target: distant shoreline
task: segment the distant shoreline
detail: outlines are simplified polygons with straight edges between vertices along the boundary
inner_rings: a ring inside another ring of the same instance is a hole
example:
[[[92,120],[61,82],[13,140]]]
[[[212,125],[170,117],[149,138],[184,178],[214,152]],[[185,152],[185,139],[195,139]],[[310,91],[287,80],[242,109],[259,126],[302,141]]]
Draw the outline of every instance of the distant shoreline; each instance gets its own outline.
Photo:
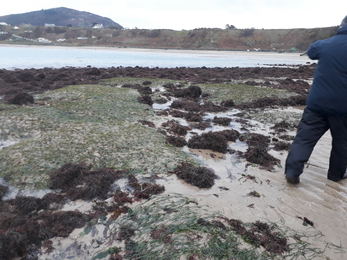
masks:
[[[208,49],[187,49],[165,48],[150,48],[138,47],[140,48],[132,47],[126,47],[104,46],[89,46],[85,45],[81,46],[69,45],[50,45],[28,44],[4,44],[0,43],[0,47],[4,46],[5,47],[22,47],[45,48],[51,48],[58,49],[67,48],[84,49],[107,50],[127,51],[138,52],[154,52],[159,53],[157,52],[176,53],[193,53],[197,54],[201,53],[202,54],[210,53],[217,54],[215,53],[228,54],[234,52],[238,54],[248,54],[251,52],[252,54],[257,53],[261,54],[288,55],[296,55],[303,52],[299,51],[286,51],[282,52],[276,51],[261,50],[257,51],[253,50],[226,50],[214,49],[216,50]]]

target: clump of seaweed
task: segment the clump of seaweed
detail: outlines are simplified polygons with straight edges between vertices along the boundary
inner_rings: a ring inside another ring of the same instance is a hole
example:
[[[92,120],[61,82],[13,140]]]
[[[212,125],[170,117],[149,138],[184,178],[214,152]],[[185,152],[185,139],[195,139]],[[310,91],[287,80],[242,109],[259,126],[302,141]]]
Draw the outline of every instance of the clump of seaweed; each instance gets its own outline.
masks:
[[[180,97],[198,98],[202,93],[202,91],[200,87],[198,86],[190,86],[187,88],[179,89],[175,89],[173,92],[174,96],[176,97]]]
[[[160,104],[164,104],[168,102],[168,99],[167,99],[163,97],[159,97],[161,98],[156,98],[154,101],[155,103]]]
[[[147,95],[152,94],[152,89],[150,87],[146,86],[144,87],[142,87],[138,88],[138,92],[143,95]]]
[[[291,143],[280,141],[278,141],[274,143],[274,147],[273,149],[277,151],[286,150],[288,151],[290,149],[291,145]]]
[[[231,99],[227,100],[221,102],[221,106],[222,106],[230,108],[235,106],[235,104],[233,100]]]
[[[294,140],[294,136],[290,135],[280,135],[279,138],[280,138],[287,141],[293,141]]]
[[[142,124],[142,125],[146,125],[150,127],[155,128],[155,124],[154,123],[147,120],[139,120],[138,122]]]
[[[255,133],[248,133],[241,135],[239,139],[241,140],[239,141],[245,141],[248,145],[249,146],[254,146],[266,148],[269,144],[270,142],[270,138],[267,136],[261,134]]]
[[[19,93],[12,98],[8,100],[9,105],[10,104],[21,105],[33,104],[34,102],[34,98],[31,94],[25,93]]]
[[[10,260],[15,258],[16,257],[23,257],[27,253],[28,241],[27,236],[19,232],[12,230],[8,230],[10,231],[1,232],[0,235],[0,259],[6,260]]]
[[[91,171],[91,165],[87,165],[83,163],[67,163],[57,170],[53,170],[49,175],[49,184],[50,188],[54,189],[58,189],[66,193],[67,197],[73,200],[79,199],[90,200],[96,198],[104,198],[109,191],[111,186],[115,180],[120,179],[124,175],[126,171],[116,171],[111,169],[103,168]]]
[[[200,122],[202,119],[202,115],[199,113],[189,112],[185,112],[173,109],[170,111],[170,115],[174,117],[184,118],[188,121],[193,122]]]
[[[235,107],[240,109],[255,108],[262,108],[276,106],[300,106],[305,105],[306,101],[306,95],[296,95],[298,96],[293,96],[286,98],[271,97],[267,97],[259,98],[250,102],[246,102],[235,106]]]
[[[205,130],[207,128],[211,127],[211,124],[208,122],[201,122],[197,123],[192,123],[190,124],[193,128],[201,130]]]
[[[200,110],[200,104],[197,102],[190,100],[176,100],[172,102],[171,107],[172,108],[178,109],[182,109],[186,111],[195,112],[199,112]]]
[[[167,122],[162,124],[162,126],[167,128],[169,132],[173,133],[177,135],[184,136],[187,134],[188,130],[191,130],[191,128],[186,126],[181,125],[173,121],[169,121]]]
[[[227,152],[228,144],[228,140],[223,133],[217,132],[211,132],[203,133],[201,135],[193,136],[188,142],[188,146],[189,148],[198,149],[210,149],[217,152],[225,153]]]
[[[149,105],[151,106],[154,103],[151,97],[151,96],[144,94],[146,95],[141,95],[141,96],[137,98],[138,102]]]
[[[292,124],[289,123],[285,121],[280,121],[282,122],[277,123],[272,127],[271,128],[271,129],[275,129],[275,131],[279,133],[280,132],[286,132],[284,131],[289,130],[293,128]]]
[[[5,196],[9,189],[7,186],[1,185],[0,186],[0,202],[4,196]]]
[[[120,190],[117,190],[114,194],[113,196],[114,202],[118,204],[119,205],[124,205],[126,203],[132,203],[133,201],[133,199],[129,197],[129,194]]]
[[[142,82],[142,85],[145,86],[152,85],[152,82],[148,80],[146,80]]]
[[[219,117],[215,116],[213,120],[213,123],[225,126],[229,126],[230,122],[231,124],[232,119],[227,117]]]
[[[181,165],[179,165],[174,169],[173,173],[180,179],[182,179],[188,183],[197,187],[202,188],[211,188],[214,184],[214,180],[216,176],[213,171],[205,167],[197,167],[189,163],[181,163]]]
[[[17,196],[13,199],[8,201],[11,205],[15,206],[16,210],[20,211],[23,214],[27,214],[35,210],[40,210],[44,208],[45,208],[45,206],[40,198],[37,198],[29,196]]]
[[[215,104],[211,101],[207,101],[205,102],[200,106],[200,110],[204,112],[222,112],[227,111],[228,108],[223,106],[220,106]]]
[[[155,184],[147,182],[140,183],[137,178],[133,175],[132,174],[128,176],[128,185],[130,186],[134,189],[133,194],[134,197],[139,200],[142,199],[147,199],[151,197],[152,195],[156,195],[161,193],[165,191],[165,187],[163,185]]]
[[[49,182],[48,184],[49,188],[54,189],[59,189],[63,192],[65,192],[74,185],[74,181],[83,173],[81,172],[89,171],[92,167],[91,165],[87,165],[84,163],[66,163],[58,169],[54,170],[52,170],[49,174]]]
[[[242,221],[235,219],[231,219],[221,218],[227,221],[233,230],[238,234],[242,236],[245,241],[257,247],[261,246],[265,248],[269,253],[278,254],[282,254],[289,251],[289,247],[288,242],[286,237],[282,234],[276,230],[278,228],[274,225],[270,226],[268,223],[257,221],[253,223],[245,225]]]
[[[28,214],[23,211],[16,212],[8,206],[5,214],[4,209],[2,209],[0,213],[1,218],[0,221],[2,229],[0,231],[0,259],[9,260],[18,257],[25,257],[33,252],[37,252],[43,241],[57,236],[66,237],[76,228],[80,228],[84,226],[86,222],[90,221],[91,217],[83,213],[72,211],[60,211],[56,212],[46,211],[35,214]]]
[[[269,170],[272,169],[273,166],[278,165],[280,164],[280,160],[274,157],[267,152],[266,148],[259,146],[250,146],[247,150],[244,156],[246,160],[252,163],[258,164],[264,167]]]
[[[227,129],[225,130],[219,131],[218,133],[222,134],[228,141],[232,141],[234,142],[240,137],[240,133],[237,130],[233,129]]]
[[[178,136],[167,136],[166,138],[166,142],[176,147],[182,147],[186,145],[187,145],[187,141],[183,138]]]

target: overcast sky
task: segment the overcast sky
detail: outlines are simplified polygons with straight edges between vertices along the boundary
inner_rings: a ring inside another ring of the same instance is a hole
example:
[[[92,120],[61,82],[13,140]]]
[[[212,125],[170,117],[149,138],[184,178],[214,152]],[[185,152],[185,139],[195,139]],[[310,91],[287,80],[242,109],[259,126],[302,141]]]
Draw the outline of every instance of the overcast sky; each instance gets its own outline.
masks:
[[[226,24],[233,25],[237,28],[276,29],[305,28],[310,28],[327,27],[339,25],[343,17],[347,15],[347,0],[236,0],[96,0],[31,0],[27,1],[7,1],[1,5],[0,12],[0,16],[4,15],[21,13],[59,7],[65,7],[81,11],[85,11],[109,18],[115,22],[126,28],[132,29],[136,27],[140,29],[159,29],[188,30],[198,28],[225,28]]]

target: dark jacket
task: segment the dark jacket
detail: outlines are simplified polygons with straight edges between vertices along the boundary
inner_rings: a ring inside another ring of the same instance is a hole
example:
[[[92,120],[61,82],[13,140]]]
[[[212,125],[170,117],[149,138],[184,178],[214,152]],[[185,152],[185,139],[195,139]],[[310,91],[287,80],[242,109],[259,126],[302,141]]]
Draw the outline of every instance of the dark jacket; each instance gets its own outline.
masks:
[[[338,115],[339,114],[347,114],[347,24],[340,27],[336,35],[327,39],[317,41],[310,46],[307,52],[307,54],[311,60],[319,60],[314,75],[314,80],[307,98],[307,108],[320,114]]]

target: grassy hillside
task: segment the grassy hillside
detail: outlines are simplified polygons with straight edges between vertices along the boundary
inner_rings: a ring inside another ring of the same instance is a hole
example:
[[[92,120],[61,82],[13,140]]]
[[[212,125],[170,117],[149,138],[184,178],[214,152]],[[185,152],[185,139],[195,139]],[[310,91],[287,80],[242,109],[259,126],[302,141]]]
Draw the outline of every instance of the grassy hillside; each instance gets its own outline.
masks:
[[[37,38],[43,38],[48,39],[43,43],[54,45],[91,46],[111,46],[116,47],[155,48],[190,49],[213,50],[250,50],[273,51],[303,51],[307,49],[310,44],[317,40],[330,37],[336,33],[338,27],[315,28],[309,29],[227,29],[205,28],[178,31],[163,29],[148,30],[144,29],[99,29],[85,28],[55,27],[21,26],[15,29],[11,26],[0,25],[0,43],[29,44],[40,44]]]

